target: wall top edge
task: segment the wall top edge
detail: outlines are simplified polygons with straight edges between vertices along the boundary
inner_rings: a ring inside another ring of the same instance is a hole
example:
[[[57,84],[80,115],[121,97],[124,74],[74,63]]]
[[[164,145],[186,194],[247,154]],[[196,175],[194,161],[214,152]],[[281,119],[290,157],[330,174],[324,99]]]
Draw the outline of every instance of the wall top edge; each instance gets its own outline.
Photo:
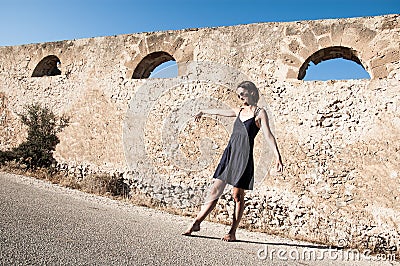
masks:
[[[17,45],[5,46],[0,46],[0,48],[23,47],[29,47],[47,44],[53,45],[62,44],[66,42],[82,41],[86,40],[97,39],[108,39],[127,36],[137,36],[137,37],[156,34],[177,34],[195,31],[226,29],[236,28],[244,26],[265,25],[287,25],[308,22],[337,21],[338,22],[343,21],[347,21],[364,20],[381,18],[396,17],[400,16],[400,14],[386,14],[384,15],[371,16],[359,17],[337,18],[320,19],[300,20],[295,21],[275,22],[258,22],[245,24],[241,24],[226,26],[205,27],[193,28],[189,28],[174,30],[167,30],[146,32],[128,33],[124,34],[101,36],[90,37],[84,38],[59,40],[46,42],[30,43]]]

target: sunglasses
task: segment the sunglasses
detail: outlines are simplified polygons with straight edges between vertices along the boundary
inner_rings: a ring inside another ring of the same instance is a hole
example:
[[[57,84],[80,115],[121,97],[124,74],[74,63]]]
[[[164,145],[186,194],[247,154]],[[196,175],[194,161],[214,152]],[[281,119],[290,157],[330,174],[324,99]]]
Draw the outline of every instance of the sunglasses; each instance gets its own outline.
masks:
[[[244,97],[248,97],[249,93],[245,92],[246,93],[242,92],[237,95],[239,99],[242,99]]]

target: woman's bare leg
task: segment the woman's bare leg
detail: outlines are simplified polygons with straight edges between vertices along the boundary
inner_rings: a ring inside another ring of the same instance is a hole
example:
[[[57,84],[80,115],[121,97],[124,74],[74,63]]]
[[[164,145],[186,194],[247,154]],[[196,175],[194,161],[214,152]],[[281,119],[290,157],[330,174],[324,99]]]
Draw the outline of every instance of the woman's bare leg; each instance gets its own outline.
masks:
[[[218,179],[216,179],[211,189],[210,194],[207,198],[205,203],[202,207],[200,211],[197,215],[194,221],[191,226],[182,234],[184,235],[189,235],[193,232],[200,231],[200,225],[215,207],[217,203],[219,198],[224,190],[226,183]]]
[[[228,234],[225,235],[222,239],[222,240],[227,241],[235,241],[236,239],[236,231],[240,223],[241,218],[242,218],[245,206],[244,197],[245,194],[244,189],[234,187],[233,190],[233,195],[235,206],[233,215],[233,219],[231,228]]]
[[[203,206],[201,210],[198,214],[191,226],[191,227],[186,230],[183,234],[184,235],[189,235],[193,232],[200,231],[200,225],[201,223],[215,207],[217,203],[218,199],[215,200],[210,202],[209,202],[204,205]]]

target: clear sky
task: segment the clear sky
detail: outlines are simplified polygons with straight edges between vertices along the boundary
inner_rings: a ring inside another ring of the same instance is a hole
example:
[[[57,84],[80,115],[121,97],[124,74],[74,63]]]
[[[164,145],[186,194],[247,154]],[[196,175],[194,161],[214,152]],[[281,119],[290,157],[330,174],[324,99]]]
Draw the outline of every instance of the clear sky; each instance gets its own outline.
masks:
[[[133,33],[207,27],[224,26],[262,22],[276,22],[323,19],[372,16],[390,14],[400,14],[400,0],[246,0],[146,0],[21,0],[0,0],[0,46],[5,46],[54,41]]]

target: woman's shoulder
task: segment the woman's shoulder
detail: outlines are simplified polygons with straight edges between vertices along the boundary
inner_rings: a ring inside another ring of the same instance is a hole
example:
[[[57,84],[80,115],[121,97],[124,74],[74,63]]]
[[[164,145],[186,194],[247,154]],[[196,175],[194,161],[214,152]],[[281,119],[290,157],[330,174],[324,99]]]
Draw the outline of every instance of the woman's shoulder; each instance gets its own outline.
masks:
[[[256,107],[254,111],[255,116],[257,116],[263,112],[264,110],[265,112],[264,108],[257,106]]]
[[[258,118],[266,117],[267,115],[266,110],[264,108],[257,106],[256,107],[256,108],[254,112],[255,117],[260,117]]]

